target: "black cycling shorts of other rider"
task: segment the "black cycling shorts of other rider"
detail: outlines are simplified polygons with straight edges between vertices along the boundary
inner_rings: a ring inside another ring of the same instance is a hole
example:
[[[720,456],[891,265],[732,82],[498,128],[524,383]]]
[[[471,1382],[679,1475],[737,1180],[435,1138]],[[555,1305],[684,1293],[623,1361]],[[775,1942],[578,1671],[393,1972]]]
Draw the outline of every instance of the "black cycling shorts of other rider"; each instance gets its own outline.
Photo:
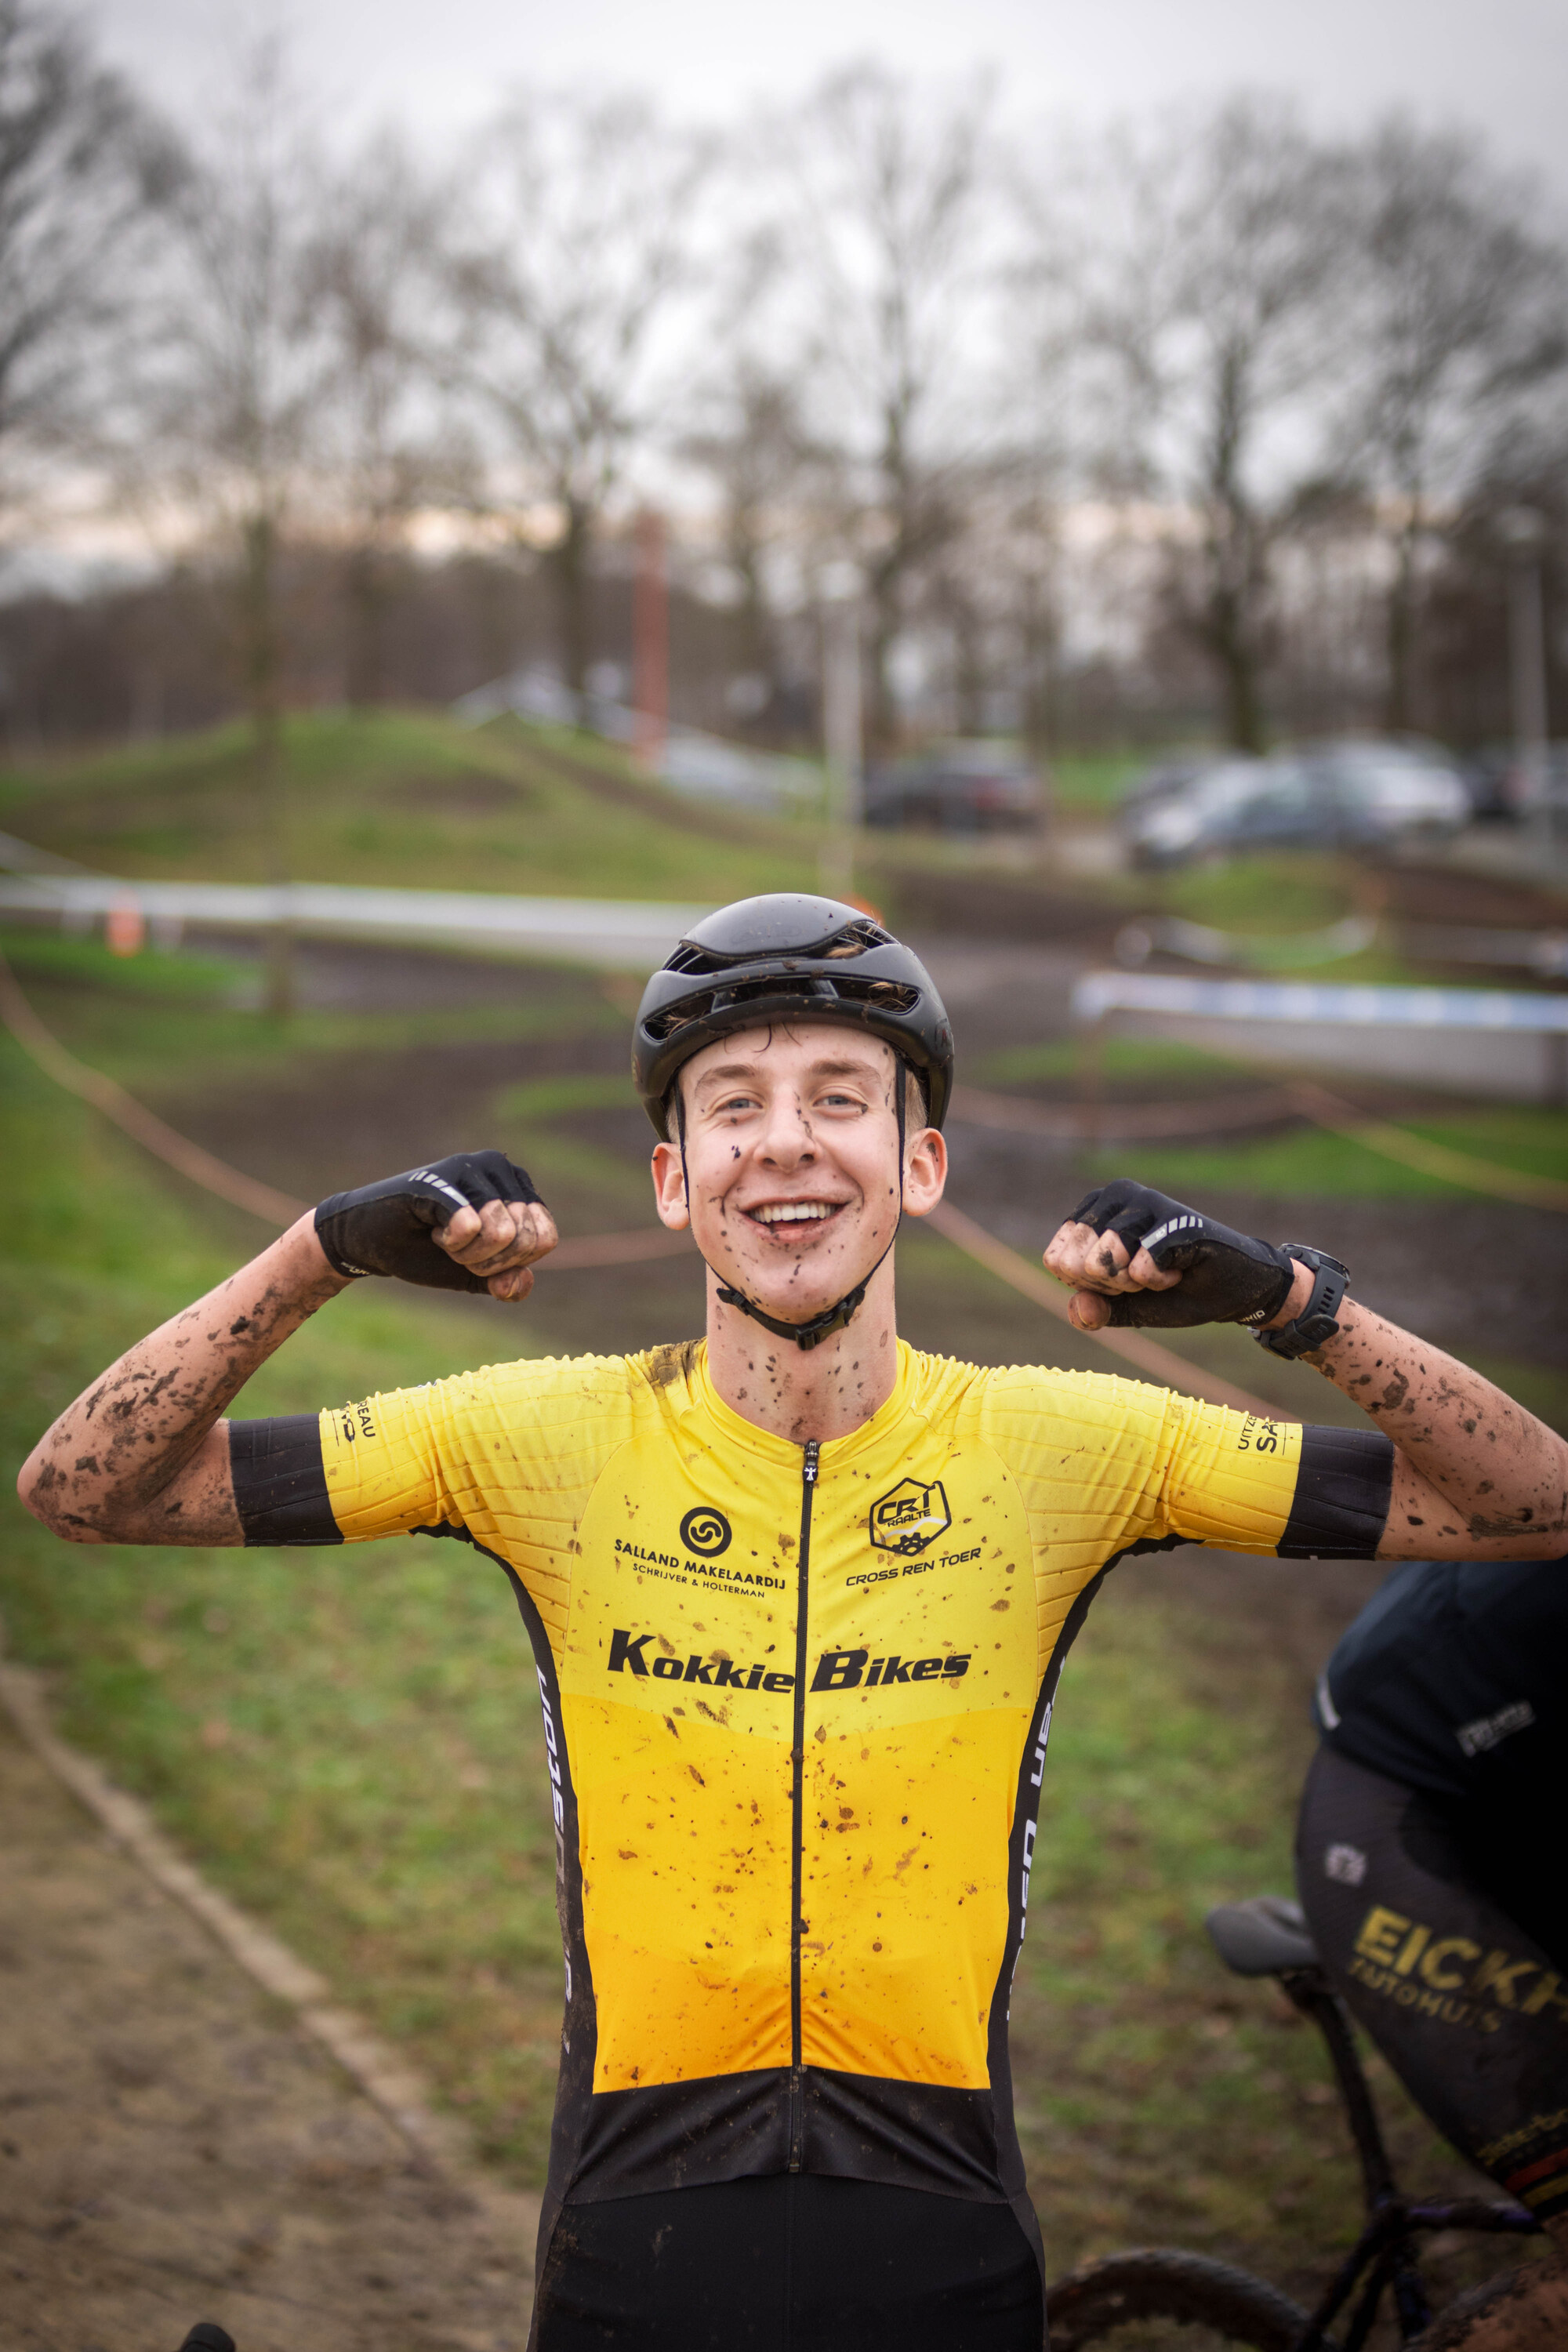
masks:
[[[1041,2261],[1011,2208],[857,2179],[784,2173],[563,2207],[541,2262],[531,2352],[1043,2352],[1045,2323]]]
[[[1297,1862],[1299,1892],[1321,1958],[1333,1981],[1417,2104],[1454,2146],[1544,2222],[1568,2212],[1568,1946],[1560,1903],[1544,1943],[1528,1933],[1489,1885],[1487,1852],[1466,1807],[1383,1778],[1324,1746],[1309,1771],[1299,1823]],[[1538,1874],[1552,1875],[1553,1865],[1543,1851]]]
[[[1438,1796],[1467,1801],[1489,1815],[1489,1844],[1507,1833],[1536,1858],[1560,1841],[1559,1791],[1568,1770],[1568,1559],[1512,1561],[1406,1561],[1394,1570],[1338,1643],[1319,1685],[1315,1717],[1326,1743],[1373,1772]],[[1533,1866],[1535,1883],[1550,1874]]]

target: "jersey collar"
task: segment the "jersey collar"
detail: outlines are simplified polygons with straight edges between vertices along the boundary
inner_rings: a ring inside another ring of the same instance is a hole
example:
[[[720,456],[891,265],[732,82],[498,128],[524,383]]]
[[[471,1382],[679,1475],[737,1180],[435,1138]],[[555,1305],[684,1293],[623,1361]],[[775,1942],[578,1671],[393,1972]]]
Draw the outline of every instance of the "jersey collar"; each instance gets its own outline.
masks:
[[[762,1429],[739,1413],[719,1396],[710,1375],[706,1341],[697,1349],[689,1383],[694,1407],[710,1420],[721,1444],[741,1447],[752,1454],[795,1473],[800,1467],[803,1446]],[[864,1424],[846,1436],[825,1442],[820,1450],[824,1466],[855,1458],[878,1445],[908,1411],[912,1387],[913,1351],[906,1341],[897,1340],[898,1368],[892,1391],[882,1405]]]

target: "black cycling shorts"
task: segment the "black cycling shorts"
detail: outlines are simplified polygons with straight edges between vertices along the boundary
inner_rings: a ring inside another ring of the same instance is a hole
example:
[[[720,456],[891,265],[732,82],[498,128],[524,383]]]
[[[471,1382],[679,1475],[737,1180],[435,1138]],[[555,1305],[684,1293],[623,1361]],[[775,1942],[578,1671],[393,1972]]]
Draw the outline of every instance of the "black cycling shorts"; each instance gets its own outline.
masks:
[[[1297,1869],[1300,1898],[1324,1967],[1409,2093],[1451,2143],[1544,2221],[1568,2212],[1568,1958],[1546,1911],[1552,1947],[1530,1936],[1499,1898],[1480,1829],[1461,1806],[1376,1775],[1324,1745],[1309,1772],[1298,1826]],[[1542,1847],[1536,1855],[1537,1876],[1562,1877],[1561,1857]]]
[[[563,2207],[540,2268],[532,2352],[1041,2352],[1046,2334],[1040,2260],[1010,2207],[865,2181],[804,2174],[763,2177]]]

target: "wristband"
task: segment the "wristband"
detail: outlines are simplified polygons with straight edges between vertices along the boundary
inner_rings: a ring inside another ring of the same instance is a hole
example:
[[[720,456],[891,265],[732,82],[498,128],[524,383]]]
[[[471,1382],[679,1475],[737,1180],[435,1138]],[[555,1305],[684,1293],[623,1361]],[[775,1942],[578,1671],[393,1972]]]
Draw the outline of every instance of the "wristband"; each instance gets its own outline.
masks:
[[[1340,1331],[1336,1315],[1349,1287],[1349,1269],[1342,1262],[1306,1244],[1290,1244],[1284,1245],[1289,1255],[1312,1272],[1315,1280],[1308,1300],[1300,1314],[1277,1329],[1256,1329],[1253,1335],[1260,1345],[1280,1357],[1294,1360],[1318,1347]]]

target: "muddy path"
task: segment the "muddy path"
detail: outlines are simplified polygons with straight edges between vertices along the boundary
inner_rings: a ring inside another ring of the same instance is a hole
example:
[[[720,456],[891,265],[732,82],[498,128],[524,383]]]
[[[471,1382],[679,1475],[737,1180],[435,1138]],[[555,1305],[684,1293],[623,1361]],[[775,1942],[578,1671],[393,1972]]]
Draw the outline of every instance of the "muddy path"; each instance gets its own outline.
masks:
[[[446,2347],[507,2352],[525,2342],[531,2243],[504,2241],[463,2194],[419,2172],[378,2112],[89,1822],[0,1724],[0,2337],[24,2352],[170,2352],[197,2316],[219,2318],[248,2352],[443,2352]],[[384,1011],[528,1010],[531,1034],[502,1043],[425,1045],[293,1064],[266,1079],[165,1087],[154,1105],[174,1126],[243,1170],[305,1200],[447,1150],[496,1141],[529,1159],[528,1088],[563,1078],[606,1080],[609,1097],[540,1117],[535,1137],[562,1176],[551,1192],[566,1235],[652,1222],[645,1186],[649,1132],[635,1105],[612,1098],[626,1060],[626,1016],[595,980],[420,954],[313,945],[300,954],[307,1003]],[[1361,1295],[1438,1340],[1464,1341],[1537,1364],[1568,1364],[1557,1309],[1568,1271],[1568,1220],[1466,1201],[1305,1202],[1299,1215],[1237,1194],[1212,1204],[1252,1230],[1297,1230],[1351,1259]],[[1354,1563],[1312,1570],[1192,1552],[1122,1568],[1117,1587],[1165,1595],[1285,1662],[1302,1719],[1313,1675],[1381,1572]],[[1076,950],[935,940],[927,944],[967,1055],[1067,1035]],[[920,1240],[901,1282],[903,1323],[918,1344],[983,1360],[1103,1363],[1093,1349]],[[635,1349],[700,1328],[702,1288],[695,1263],[674,1260],[600,1273],[543,1275],[529,1309],[552,1349]],[[957,1123],[952,1131],[954,1198],[995,1234],[1032,1252],[1082,1186],[1073,1146]],[[493,1309],[473,1300],[476,1362],[495,1348]],[[39,1003],[69,1042],[68,1003]]]
[[[300,952],[302,1001],[326,1008],[422,1011],[521,1007],[539,1027],[529,1038],[325,1058],[271,1081],[166,1087],[153,1106],[177,1128],[245,1171],[305,1201],[454,1150],[499,1141],[536,1170],[565,1236],[653,1223],[646,1174],[651,1134],[627,1087],[625,1104],[553,1113],[531,1131],[526,1108],[505,1113],[507,1097],[556,1076],[621,1078],[629,1051],[626,983],[404,950],[310,944]],[[1568,1369],[1568,1333],[1555,1302],[1568,1293],[1568,1217],[1473,1198],[1258,1200],[1238,1190],[1210,1192],[1204,1204],[1247,1231],[1289,1232],[1332,1251],[1352,1265],[1359,1297],[1439,1345]],[[1043,948],[937,936],[920,943],[952,1014],[966,1068],[1007,1049],[1070,1038],[1069,992],[1083,959],[1071,944]],[[998,1235],[1032,1256],[1085,1187],[1075,1141],[996,1130],[955,1117],[950,1129],[952,1199]],[[702,1312],[699,1269],[679,1258],[626,1271],[543,1275],[535,1301],[553,1345],[570,1350],[637,1348],[697,1330]],[[959,1354],[1013,1356],[1041,1345],[1037,1313],[985,1314],[972,1293],[950,1286],[932,1311],[907,1284],[902,1305],[920,1344]],[[1405,1118],[1456,1116],[1457,1099],[1353,1082],[1344,1091],[1371,1114]],[[1179,1072],[1155,1090],[1179,1095],[1194,1086],[1211,1099],[1258,1081]],[[1075,1081],[1068,1070],[1014,1090],[1050,1103],[1069,1099]],[[1100,1362],[1051,1326],[1052,1360]],[[548,1139],[579,1148],[552,1188]],[[1114,1080],[1112,1094],[1151,1093],[1149,1078]],[[1137,1145],[1126,1144],[1127,1173],[1136,1173]]]
[[[416,2167],[402,2138],[302,2031],[75,1804],[0,1716],[0,2337],[9,2352],[173,2352],[197,2318],[219,2320],[246,2352],[521,2352],[531,2304],[532,2242],[520,2231],[510,2242],[463,2191]]]

